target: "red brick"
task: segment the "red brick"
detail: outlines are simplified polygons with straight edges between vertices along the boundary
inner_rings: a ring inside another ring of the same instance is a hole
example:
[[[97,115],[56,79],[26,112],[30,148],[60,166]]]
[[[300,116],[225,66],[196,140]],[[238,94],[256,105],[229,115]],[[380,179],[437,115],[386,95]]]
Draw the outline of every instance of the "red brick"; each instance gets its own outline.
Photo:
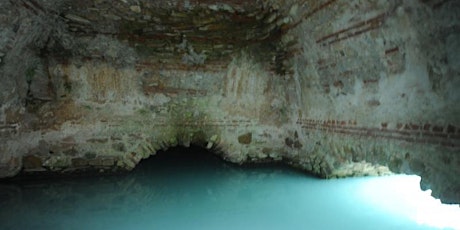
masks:
[[[410,127],[412,130],[419,130],[420,128],[420,126],[415,124],[412,124],[411,122]]]
[[[378,82],[378,79],[365,79],[367,80],[363,80],[363,83],[367,85],[367,84],[376,83]]]
[[[396,48],[390,48],[392,49],[385,50],[385,55],[386,55],[397,52],[399,51],[399,47],[394,47]]]
[[[430,130],[431,125],[430,124],[426,124],[423,126],[423,130],[428,131]]]
[[[445,127],[439,126],[433,126],[432,131],[435,132],[443,132],[444,128]]]
[[[455,144],[448,142],[441,142],[442,147],[443,146],[452,148],[455,147]]]
[[[447,133],[451,134],[455,133],[456,129],[456,127],[452,125],[449,124],[447,127]]]

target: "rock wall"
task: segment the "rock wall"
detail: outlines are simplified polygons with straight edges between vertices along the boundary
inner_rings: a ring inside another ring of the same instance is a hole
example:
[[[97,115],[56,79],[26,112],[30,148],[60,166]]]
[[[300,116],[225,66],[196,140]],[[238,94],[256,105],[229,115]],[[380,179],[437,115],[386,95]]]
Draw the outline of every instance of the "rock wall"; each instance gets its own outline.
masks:
[[[17,4],[5,3],[5,9],[20,11],[23,17],[5,16],[27,32],[15,32],[10,20],[3,25],[12,31],[11,42],[5,45],[7,58],[3,69],[4,77],[14,88],[10,101],[5,99],[2,108],[2,141],[0,145],[2,153],[2,176],[12,176],[21,171],[25,173],[56,172],[131,170],[142,159],[170,146],[197,144],[213,150],[229,161],[240,163],[250,161],[280,160],[283,149],[284,124],[288,121],[287,101],[283,95],[288,83],[277,74],[284,71],[279,59],[271,61],[284,48],[278,45],[280,35],[271,36],[281,26],[271,10],[260,10],[256,15],[248,4],[238,2],[226,4],[196,3],[175,12],[176,4],[157,5],[144,2],[140,5],[133,2],[89,1],[77,4],[67,1],[58,13],[41,7],[46,1],[22,1]],[[22,55],[23,50],[31,54],[24,58],[37,61],[23,63],[11,58]],[[34,36],[46,41],[39,44],[29,36]],[[40,20],[41,24],[29,25],[30,20]],[[43,15],[56,16],[54,20],[43,19]],[[20,71],[8,70],[20,66]],[[19,44],[14,41],[29,39]],[[197,29],[188,31],[188,26]],[[230,24],[240,21],[236,26]],[[43,30],[49,27],[56,29]]]
[[[198,144],[235,163],[282,161],[324,178],[388,174],[389,170],[399,173],[414,173],[422,176],[422,188],[433,190],[433,195],[447,202],[460,202],[460,126],[458,102],[460,95],[456,89],[460,86],[458,62],[458,4],[453,1],[279,1],[247,2],[234,0],[221,3],[202,1],[168,1],[158,5],[148,1],[116,1],[90,0],[79,3],[23,0],[0,2],[2,35],[0,42],[0,68],[2,80],[0,103],[0,177],[14,176],[19,173],[34,174],[47,172],[66,173],[95,170],[102,172],[129,170],[158,150],[178,145]]]
[[[433,189],[433,194],[447,202],[458,200],[460,191],[459,175],[460,123],[459,90],[460,82],[457,59],[460,16],[456,12],[460,5],[452,1],[324,1],[315,7],[308,9],[299,24],[289,32],[300,38],[299,55],[293,60],[296,70],[293,81],[296,88],[297,124],[305,152],[324,152],[331,159],[329,164],[347,168],[347,164],[364,161],[389,167],[393,172],[422,175],[422,189]],[[332,173],[343,173],[339,170]]]

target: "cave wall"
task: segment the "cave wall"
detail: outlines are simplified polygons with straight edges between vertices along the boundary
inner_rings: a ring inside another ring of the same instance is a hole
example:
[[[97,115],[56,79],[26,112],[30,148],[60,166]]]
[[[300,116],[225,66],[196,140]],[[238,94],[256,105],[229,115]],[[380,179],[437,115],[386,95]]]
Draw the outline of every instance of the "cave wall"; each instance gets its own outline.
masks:
[[[66,173],[93,170],[108,172],[131,169],[158,150],[178,145],[198,144],[235,163],[282,161],[324,178],[369,175],[386,175],[389,171],[422,175],[422,189],[433,189],[433,195],[447,202],[458,202],[460,198],[460,150],[459,89],[459,4],[454,1],[339,1],[271,1],[251,2],[228,0],[223,3],[211,1],[116,1],[90,0],[80,2],[40,0],[22,0],[0,2],[1,37],[0,42],[0,71],[2,79],[0,101],[0,177],[14,176],[19,173],[36,174],[45,172]]]
[[[132,169],[138,162],[159,150],[178,145],[197,144],[212,150],[226,159],[233,162],[281,160],[286,151],[284,147],[285,132],[283,127],[289,119],[286,96],[286,79],[277,75],[284,71],[276,56],[284,49],[278,30],[283,23],[275,9],[270,7],[254,12],[252,5],[237,1],[227,4],[171,2],[158,5],[149,1],[138,2],[122,1],[116,2],[106,1],[64,2],[61,8],[52,10],[44,7],[45,1],[3,2],[6,13],[4,26],[11,35],[4,45],[5,55],[3,77],[11,85],[2,85],[2,89],[9,95],[2,102],[2,140],[0,147],[2,154],[2,176],[14,176],[20,171],[25,173],[56,172],[70,172],[90,170],[109,171]]]
[[[298,93],[297,97],[298,115],[297,122],[306,152],[324,152],[332,158],[330,164],[341,165],[336,173],[350,173],[339,169],[350,167],[348,163],[365,162],[387,166],[394,172],[422,175],[422,189],[433,189],[434,196],[440,196],[449,202],[459,198],[459,180],[459,117],[460,81],[458,68],[459,30],[458,2],[449,1],[324,1],[309,10],[301,23],[289,32],[301,38],[300,54],[294,59],[296,73],[293,80]]]

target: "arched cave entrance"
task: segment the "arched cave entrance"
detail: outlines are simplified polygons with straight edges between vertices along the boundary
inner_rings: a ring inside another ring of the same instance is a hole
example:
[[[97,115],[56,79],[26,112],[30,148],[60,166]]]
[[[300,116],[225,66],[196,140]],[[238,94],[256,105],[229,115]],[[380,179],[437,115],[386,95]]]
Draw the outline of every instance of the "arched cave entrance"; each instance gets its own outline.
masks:
[[[211,174],[215,175],[224,173],[226,169],[236,169],[236,165],[225,161],[210,150],[196,145],[190,145],[189,147],[179,146],[169,148],[165,150],[160,150],[153,154],[148,158],[140,161],[131,173],[137,176],[144,177],[148,180],[152,180],[152,178],[160,180],[178,180],[182,181],[192,179],[189,177],[195,177],[195,179],[202,178],[207,174]]]
[[[156,168],[163,169],[172,167],[180,169],[181,168],[185,169],[190,168],[198,168],[201,166],[209,166],[230,165],[214,153],[207,149],[196,145],[192,145],[188,147],[180,146],[173,147],[165,150],[160,150],[148,158],[141,161],[139,163],[134,170],[136,171],[151,170]]]
[[[234,178],[247,178],[252,176],[250,174],[280,172],[290,173],[303,176],[310,178],[315,178],[304,171],[289,166],[281,162],[253,163],[237,164],[224,160],[216,149],[208,149],[200,145],[191,144],[189,147],[181,146],[171,147],[167,149],[158,151],[146,159],[141,160],[129,174],[133,174],[136,177],[142,178],[153,183],[157,182],[162,183],[169,181],[176,185],[179,181],[188,184],[202,184],[205,188],[207,183],[217,183],[213,186],[220,186],[217,184],[225,183],[226,180],[231,180]],[[201,192],[207,193],[206,190]]]

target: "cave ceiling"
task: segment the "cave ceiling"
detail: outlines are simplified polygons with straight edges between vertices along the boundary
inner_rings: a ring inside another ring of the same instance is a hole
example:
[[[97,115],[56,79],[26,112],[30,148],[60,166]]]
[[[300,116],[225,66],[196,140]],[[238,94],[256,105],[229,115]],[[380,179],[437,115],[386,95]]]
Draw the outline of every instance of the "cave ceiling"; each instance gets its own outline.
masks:
[[[266,64],[267,68],[279,74],[283,75],[289,72],[285,59],[289,54],[288,46],[292,46],[294,42],[290,41],[282,43],[281,39],[294,19],[286,16],[290,9],[288,5],[281,6],[265,1],[248,1],[236,0],[214,1],[210,0],[200,1],[181,0],[177,1],[158,1],[146,0],[134,1],[122,0],[114,1],[98,0],[68,1],[59,12],[54,12],[41,4],[32,0],[18,2],[35,14],[53,15],[61,21],[74,39],[79,39],[81,44],[88,43],[80,41],[92,39],[98,36],[103,36],[116,39],[134,49],[141,58],[162,68],[179,69],[200,66],[207,68],[214,66],[225,67],[234,56],[243,52],[247,53],[256,61]],[[52,55],[65,59],[69,58],[69,53],[61,47],[48,47]],[[100,58],[97,54],[84,54],[85,58],[89,59]]]

